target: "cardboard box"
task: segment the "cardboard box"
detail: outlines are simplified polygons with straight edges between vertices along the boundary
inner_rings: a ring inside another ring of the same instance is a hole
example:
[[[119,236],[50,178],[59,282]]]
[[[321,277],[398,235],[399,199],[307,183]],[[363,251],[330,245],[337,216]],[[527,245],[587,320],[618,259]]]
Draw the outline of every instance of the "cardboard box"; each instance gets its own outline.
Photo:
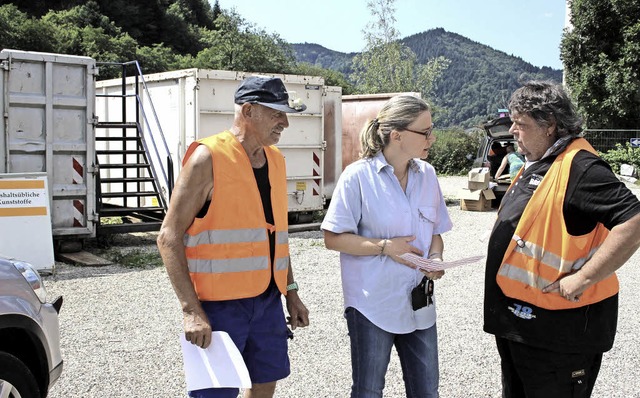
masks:
[[[482,190],[486,189],[490,187],[489,182],[484,182],[468,181],[468,186],[467,188],[472,191],[478,190]]]
[[[492,199],[495,199],[495,195],[491,189],[487,188],[488,189],[476,190],[463,189],[459,191],[460,205],[462,210],[471,211],[486,211],[491,210]]]
[[[490,176],[489,169],[487,168],[473,168],[468,174],[468,181],[471,182],[475,182],[484,183],[488,184],[490,180]]]

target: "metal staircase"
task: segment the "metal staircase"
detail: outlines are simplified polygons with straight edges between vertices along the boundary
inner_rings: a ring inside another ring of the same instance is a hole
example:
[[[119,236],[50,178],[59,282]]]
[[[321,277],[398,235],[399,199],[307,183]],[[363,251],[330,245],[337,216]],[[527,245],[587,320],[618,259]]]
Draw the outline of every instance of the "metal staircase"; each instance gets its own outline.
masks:
[[[168,201],[173,185],[173,164],[156,115],[137,61],[124,63],[101,63],[101,65],[122,67],[122,83],[120,92],[96,93],[96,102],[101,102],[107,115],[116,114],[117,121],[95,121],[97,179],[96,209],[98,214],[97,236],[121,233],[158,231],[168,208]],[[153,114],[157,127],[155,133],[151,130],[145,107]],[[127,71],[134,66],[134,76],[127,78]],[[141,91],[147,94],[143,103]]]

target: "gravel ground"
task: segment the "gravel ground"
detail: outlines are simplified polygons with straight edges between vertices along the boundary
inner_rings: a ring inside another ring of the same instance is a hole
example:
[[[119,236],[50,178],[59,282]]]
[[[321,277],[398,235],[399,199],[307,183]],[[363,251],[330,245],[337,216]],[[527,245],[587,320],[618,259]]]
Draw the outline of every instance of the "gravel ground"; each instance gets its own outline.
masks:
[[[118,265],[101,267],[81,267],[58,263],[55,274],[45,278],[49,294],[65,296],[60,317],[64,372],[50,392],[51,398],[88,397],[186,397],[178,335],[181,331],[181,312],[164,268],[129,269]],[[325,250],[320,231],[293,233],[290,240],[292,260],[301,296],[311,313],[311,326],[296,330],[294,339],[290,344],[292,375],[278,384],[275,397],[312,398],[349,396],[350,382],[349,343],[342,308],[338,253]],[[436,285],[440,358],[440,391],[442,397],[501,397],[499,360],[492,337],[482,331],[483,264],[451,269]],[[593,396],[612,398],[640,397],[640,381],[637,377],[640,351],[636,336],[640,326],[637,310],[640,306],[640,254],[636,254],[618,273],[621,283],[620,315],[617,338],[613,349],[605,355],[602,369]],[[495,218],[495,212],[464,212],[454,203],[448,207],[454,224],[454,230],[444,235],[446,258],[451,260],[486,253],[486,236]],[[394,352],[388,371],[385,390],[385,397],[405,397],[399,363]],[[119,235],[114,245],[124,250],[135,248],[155,250],[155,234]],[[444,195],[455,198],[457,190],[465,185],[465,177],[441,178]],[[640,195],[640,189],[634,186],[634,192]]]

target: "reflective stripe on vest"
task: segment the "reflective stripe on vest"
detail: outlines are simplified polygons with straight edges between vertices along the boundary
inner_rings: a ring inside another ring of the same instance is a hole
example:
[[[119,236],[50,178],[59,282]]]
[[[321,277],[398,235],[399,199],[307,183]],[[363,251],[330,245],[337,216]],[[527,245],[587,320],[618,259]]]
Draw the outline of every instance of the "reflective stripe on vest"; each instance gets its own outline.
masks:
[[[203,244],[208,244],[213,243],[217,244],[230,243],[253,242],[261,242],[266,240],[265,232],[264,228],[258,228],[254,229],[221,230],[209,230],[201,232],[195,235],[185,235],[184,240],[185,247],[194,247]]]
[[[591,249],[586,256],[573,261],[566,260],[555,254],[545,250],[541,247],[530,242],[525,242],[517,236],[513,236],[517,243],[514,249],[514,251],[538,261],[540,265],[548,267],[554,271],[554,275],[576,271],[580,269],[593,255],[597,251],[600,246]],[[498,274],[520,282],[524,284],[540,290],[554,282],[554,280],[546,279],[540,275],[537,275],[532,272],[511,264],[505,263],[505,266],[500,268]]]
[[[289,259],[287,212],[286,168],[283,157],[276,147],[264,147],[269,169],[268,176],[271,187],[271,200],[275,226],[266,222],[261,198],[250,161],[238,140],[228,131],[197,141],[188,148],[183,164],[189,158],[198,145],[204,145],[208,147],[212,157],[214,184],[212,200],[204,218],[196,218],[186,232],[183,240],[191,279],[200,300],[225,300],[255,297],[264,291],[273,277],[280,291],[286,294],[286,287]],[[270,231],[275,232],[275,251],[272,271],[268,236]]]
[[[545,251],[543,247],[530,242],[526,242],[516,235],[512,238],[517,241],[514,250],[517,252],[535,259],[539,261],[540,263],[552,268],[558,272],[566,273],[579,270],[590,259],[600,246],[594,247],[588,252],[586,256],[573,260],[567,260],[549,251]]]
[[[184,242],[186,252],[190,252],[195,247],[208,244],[221,244],[236,243],[241,244],[245,242],[261,242],[265,241],[265,236],[264,229],[247,229],[245,230],[211,230],[205,231],[193,236],[189,235],[185,235]],[[268,256],[261,256],[259,257],[226,259],[222,260],[211,260],[213,259],[202,260],[195,258],[188,258],[188,263],[189,271],[193,273],[200,273],[204,272],[213,273],[238,272],[269,269],[269,260]],[[277,258],[274,265],[275,270],[287,270],[289,263],[289,257]],[[288,232],[277,231],[275,240],[277,245],[288,244]]]
[[[510,242],[496,277],[499,286],[506,296],[524,301],[542,308],[554,310],[580,307],[598,302],[614,295],[618,292],[618,281],[614,274],[585,290],[577,303],[565,299],[556,291],[542,294],[542,289],[566,275],[580,269],[594,254],[608,235],[608,231],[602,224],[598,224],[591,233],[579,236],[571,236],[566,230],[563,212],[563,207],[572,161],[578,151],[585,150],[595,153],[594,149],[583,139],[579,138],[571,142],[564,151],[556,158],[529,201],[517,226],[513,238]]]

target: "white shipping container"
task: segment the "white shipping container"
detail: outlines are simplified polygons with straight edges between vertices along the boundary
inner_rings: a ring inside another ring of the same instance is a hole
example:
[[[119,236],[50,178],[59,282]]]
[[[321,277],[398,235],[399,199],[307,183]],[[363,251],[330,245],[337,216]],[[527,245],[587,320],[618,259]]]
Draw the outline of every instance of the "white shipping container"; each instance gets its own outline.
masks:
[[[158,118],[174,163],[174,176],[178,175],[184,154],[190,143],[198,139],[227,130],[232,126],[234,115],[234,93],[240,81],[253,73],[197,69],[187,69],[143,76],[145,82],[139,81],[139,93],[143,92],[144,85],[148,89],[149,98],[141,94],[143,106],[148,107],[150,98]],[[324,153],[325,147],[324,132],[324,98],[326,89],[323,78],[310,76],[271,74],[260,74],[281,78],[289,91],[293,91],[308,107],[303,113],[288,114],[289,126],[284,132],[281,140],[277,145],[285,157],[287,166],[287,182],[290,212],[306,212],[322,209],[324,205]],[[97,97],[96,102],[96,114],[100,120],[131,122],[136,113],[134,101],[129,102],[126,111],[128,120],[121,120],[122,105],[120,100]],[[96,81],[96,94],[122,94],[122,79]],[[144,134],[159,139],[160,132],[154,131],[149,120],[142,120]],[[129,94],[135,93],[134,78],[127,78],[125,91]]]
[[[94,162],[95,156],[93,118],[94,102],[95,60],[88,57],[10,50],[1,50],[0,55],[0,105],[5,116],[4,123],[0,123],[0,173],[46,173],[48,181],[53,237],[95,237],[95,185]]]

